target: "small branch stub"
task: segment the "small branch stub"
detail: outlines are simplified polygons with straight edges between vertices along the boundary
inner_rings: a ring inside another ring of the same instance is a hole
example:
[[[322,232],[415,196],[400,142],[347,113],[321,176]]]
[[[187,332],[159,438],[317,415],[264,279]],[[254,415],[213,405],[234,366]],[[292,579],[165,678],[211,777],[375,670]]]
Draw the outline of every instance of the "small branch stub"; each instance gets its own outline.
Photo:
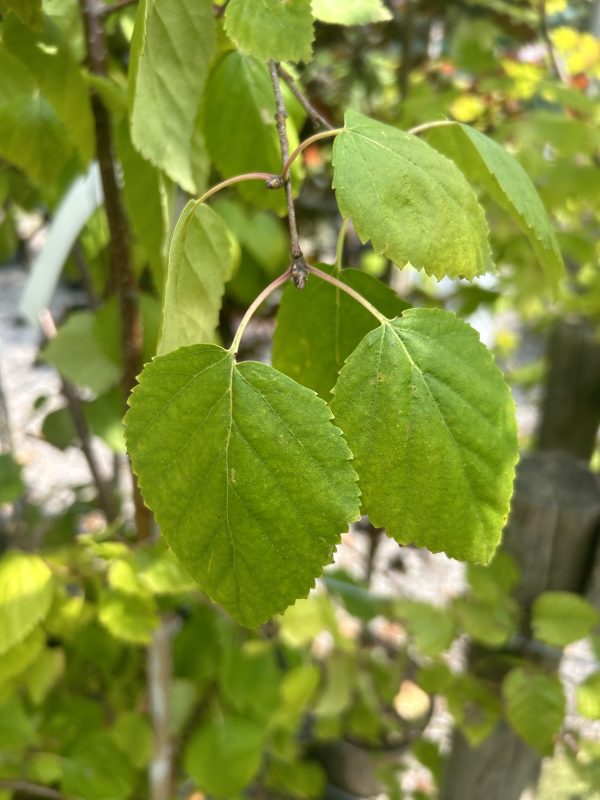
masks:
[[[284,184],[284,178],[280,175],[271,175],[266,179],[265,184],[267,189],[273,190],[283,188]]]
[[[302,254],[294,258],[292,265],[292,279],[296,288],[300,290],[304,289],[309,273],[309,269]]]

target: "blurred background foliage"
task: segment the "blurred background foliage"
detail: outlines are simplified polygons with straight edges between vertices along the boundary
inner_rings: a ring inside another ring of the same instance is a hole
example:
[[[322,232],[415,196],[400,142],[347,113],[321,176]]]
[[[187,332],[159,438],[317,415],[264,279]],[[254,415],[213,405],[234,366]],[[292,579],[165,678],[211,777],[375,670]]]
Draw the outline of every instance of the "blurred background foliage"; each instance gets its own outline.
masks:
[[[238,627],[195,590],[182,565],[158,543],[132,540],[128,491],[124,485],[119,320],[107,257],[110,230],[100,207],[81,231],[62,273],[72,299],[53,340],[41,348],[41,362],[60,371],[62,400],[39,395],[32,404],[44,442],[55,450],[56,470],[72,447],[82,448],[92,469],[95,449],[105,454],[101,473],[73,488],[69,502],[57,509],[30,480],[7,413],[18,398],[1,396],[0,434],[0,797],[111,800],[148,797],[147,774],[162,753],[172,759],[172,798],[452,798],[443,787],[455,727],[475,753],[505,723],[537,758],[550,756],[539,787],[526,796],[557,800],[600,797],[600,646],[597,609],[580,594],[550,589],[525,608],[515,595],[522,566],[502,551],[489,568],[469,567],[461,589],[451,596],[431,578],[427,600],[415,598],[403,583],[403,555],[363,520],[345,546],[355,553],[329,570],[312,595],[254,634]],[[514,225],[495,206],[486,207],[498,272],[475,282],[436,281],[409,268],[399,271],[348,231],[343,262],[380,277],[414,305],[443,305],[476,324],[504,367],[522,409],[536,407],[546,374],[545,342],[557,323],[577,319],[595,339],[600,311],[600,8],[599,2],[389,0],[389,21],[351,27],[317,22],[313,61],[296,73],[313,105],[336,125],[350,107],[404,129],[434,119],[467,122],[504,145],[530,174],[554,222],[568,272],[557,299],[547,297],[531,250]],[[131,4],[105,16],[110,65],[107,76],[92,75],[84,65],[86,48],[79,5],[73,0],[0,0],[0,263],[25,275],[68,188],[95,155],[90,90],[96,91],[110,112],[126,210],[134,235],[134,262],[142,293],[146,359],[156,347],[163,272],[171,226],[185,194],[134,150],[127,125],[127,75],[136,8]],[[285,222],[261,204],[263,196],[246,187],[221,196],[213,205],[232,233],[238,268],[228,286],[217,336],[228,344],[245,307],[288,263]],[[248,114],[226,129],[227,75],[237,57],[218,22],[219,60],[209,78],[204,132],[209,150],[199,148],[193,174],[198,192],[235,170],[251,169],[265,131]],[[305,251],[313,260],[333,261],[340,219],[330,188],[330,147],[317,145],[308,148],[297,175],[298,215]],[[268,357],[276,310],[270,307],[249,331],[243,357]],[[583,669],[567,694],[557,673],[563,649],[584,638]],[[591,436],[579,456],[598,466],[595,438],[600,402],[594,377]],[[314,129],[288,93],[291,125],[301,139]],[[536,445],[536,425],[521,413],[523,449]],[[151,691],[162,691],[171,711],[162,726]],[[508,786],[519,765],[498,765]],[[428,581],[425,554],[419,580]]]

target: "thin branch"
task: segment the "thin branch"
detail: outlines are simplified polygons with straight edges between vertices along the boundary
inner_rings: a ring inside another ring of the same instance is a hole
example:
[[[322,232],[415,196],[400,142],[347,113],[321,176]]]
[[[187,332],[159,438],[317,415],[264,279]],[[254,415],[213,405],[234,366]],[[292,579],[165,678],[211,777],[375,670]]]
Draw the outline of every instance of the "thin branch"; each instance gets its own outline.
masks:
[[[235,356],[238,352],[242,336],[248,323],[256,311],[272,292],[285,283],[289,278],[293,276],[293,269],[290,267],[281,275],[265,288],[252,303],[244,315],[239,325],[230,348],[230,352]]]
[[[88,303],[91,309],[97,309],[100,305],[100,301],[94,289],[92,275],[82,246],[80,241],[76,240],[71,250],[71,254],[79,272],[88,299]]]
[[[304,288],[308,275],[308,269],[300,246],[290,177],[286,175],[284,179],[284,186],[286,198],[291,245],[292,267],[292,275],[295,286],[299,289]],[[289,145],[286,127],[286,119],[287,115],[279,81],[278,68],[278,62],[269,61],[269,67],[276,105],[275,119],[279,137],[282,160],[282,166],[287,163],[289,155]]]
[[[98,93],[93,93],[91,99],[95,128],[96,152],[99,164],[109,231],[108,254],[112,280],[116,290],[120,311],[122,329],[121,342],[124,370],[122,385],[125,397],[129,396],[142,365],[142,352],[143,332],[139,304],[139,290],[134,270],[129,227],[118,182],[113,155],[112,131],[109,113]],[[106,38],[102,20],[104,5],[100,0],[79,0],[84,24],[88,66],[93,75],[106,76],[108,56]],[[152,533],[152,516],[145,506],[135,477],[130,469],[135,510],[136,534],[139,540],[149,538]]]
[[[138,0],[115,0],[117,1],[109,5],[105,5],[100,9],[98,13],[101,18],[106,18],[112,14],[132,5],[137,4]]]
[[[566,86],[570,86],[570,81],[566,66],[563,60],[557,52],[551,37],[548,23],[545,0],[539,0],[539,16],[540,32],[543,40],[546,46],[548,57],[557,78]]]
[[[321,132],[313,135],[302,141],[291,154],[284,161],[282,172],[282,177],[284,181],[288,179],[290,168],[297,157],[308,147],[314,143],[321,140],[334,137],[340,133],[344,128],[337,128]]]
[[[160,625],[155,631],[147,652],[147,669],[149,700],[149,709],[154,731],[154,752],[149,767],[150,800],[169,800],[172,796],[173,746],[171,734],[171,720],[170,701],[172,677],[172,639],[181,621],[175,616],[163,618]]]
[[[57,790],[39,784],[35,784],[28,781],[22,780],[0,779],[0,790],[6,790],[14,792],[19,792],[26,793],[32,796],[43,798],[48,798],[51,800],[66,800],[66,796]]]
[[[83,408],[75,390],[71,383],[61,377],[61,392],[66,401],[68,410],[80,443],[80,447],[88,465],[89,470],[98,495],[98,503],[105,516],[108,523],[114,522],[118,515],[109,487],[103,478],[93,449],[91,434],[83,412]],[[49,310],[45,310],[40,316],[40,326],[47,341],[53,339],[56,335],[55,323]]]
[[[315,127],[322,127],[329,130],[335,128],[310,102],[298,86],[292,75],[279,63],[277,69],[279,75],[284,81],[294,96],[307,113]]]
[[[351,287],[334,277],[312,266],[308,266],[308,272],[333,285],[347,294],[369,311],[381,324],[386,324],[390,321],[382,314],[368,301],[359,293]]]

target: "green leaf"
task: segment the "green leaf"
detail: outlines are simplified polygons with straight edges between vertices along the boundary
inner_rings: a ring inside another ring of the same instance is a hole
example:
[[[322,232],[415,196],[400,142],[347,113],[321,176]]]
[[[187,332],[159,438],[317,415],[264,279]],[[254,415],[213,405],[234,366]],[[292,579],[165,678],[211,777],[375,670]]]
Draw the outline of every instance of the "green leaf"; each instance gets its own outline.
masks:
[[[17,551],[9,551],[0,561],[0,655],[25,639],[48,613],[53,593],[52,573],[44,561],[38,556]]]
[[[334,653],[326,661],[325,670],[326,676],[325,685],[314,708],[314,713],[318,716],[336,716],[348,709],[351,703],[356,684],[356,665],[346,654]]]
[[[19,499],[23,494],[25,490],[25,485],[22,478],[22,470],[20,465],[16,462],[10,453],[0,454],[0,504],[12,502]]]
[[[518,451],[513,399],[501,373],[474,330],[451,313],[436,309],[410,309],[400,318],[384,324],[367,334],[344,364],[334,391],[332,409],[353,453],[363,499],[362,508],[376,527],[385,527],[400,543],[412,543],[465,560],[488,563],[497,547],[508,512]]]
[[[561,647],[588,636],[600,621],[600,615],[596,609],[582,597],[566,591],[548,591],[538,596],[534,603],[532,611],[532,627],[535,638],[550,645]]]
[[[432,129],[427,133],[427,139],[435,148],[454,161],[468,179],[481,185],[491,198],[511,216],[528,238],[550,286],[555,290],[564,273],[563,263],[555,234],[543,204],[531,180],[521,165],[503,147],[471,127],[461,123],[452,123]]]
[[[278,174],[281,170],[281,157],[279,141],[275,125],[275,104],[272,87],[267,67],[263,62],[235,51],[229,51],[217,62],[212,70],[207,84],[204,108],[204,131],[208,150],[215,165],[225,178],[256,170]],[[285,199],[281,191],[268,190],[260,182],[246,182],[239,185],[240,194],[251,203],[283,212],[285,207]],[[297,145],[297,134],[292,122],[288,119],[288,131],[291,149]]]
[[[359,25],[392,20],[392,15],[381,0],[353,0],[349,2],[345,0],[312,0],[312,8],[314,16],[320,21],[333,24],[348,25]]]
[[[208,722],[197,731],[189,743],[184,756],[184,767],[201,789],[208,793],[223,797],[237,796],[242,789],[247,786],[257,773],[261,763],[264,738],[263,728],[252,721],[240,717],[231,716]]]
[[[280,675],[272,645],[267,642],[249,640],[240,647],[239,642],[232,637],[225,648],[223,662],[219,676],[220,687],[224,697],[236,711],[246,716],[259,720],[266,721],[278,706],[278,687]]]
[[[262,60],[289,61],[310,61],[312,57],[312,43],[314,36],[310,0],[230,0],[227,6],[225,17],[225,28],[228,35],[240,50]]]
[[[584,680],[577,688],[577,707],[580,714],[588,719],[597,720],[600,718],[600,672],[596,672]]]
[[[436,607],[427,603],[405,600],[400,600],[395,605],[395,611],[405,624],[408,632],[414,640],[416,646],[421,653],[429,658],[437,656],[449,648],[456,635],[456,631],[453,619],[448,613],[447,609]]]
[[[63,649],[54,647],[44,649],[40,656],[27,672],[23,681],[32,703],[39,706],[45,699],[50,691],[62,675],[65,669],[65,653]]]
[[[42,12],[42,0],[0,0],[0,8],[5,13],[11,11],[26,25],[37,30],[41,28],[43,19]]]
[[[126,120],[116,127],[116,135],[115,139],[119,161],[123,172],[123,195],[133,227],[151,267],[154,284],[159,294],[163,291],[167,246],[167,234],[170,230],[169,199],[164,180],[156,168],[139,154],[132,144]]]
[[[98,323],[97,315],[90,311],[78,311],[70,314],[66,321],[59,327],[57,334],[46,346],[43,353],[44,359],[53,366],[69,381],[79,386],[87,387],[97,394],[101,394],[109,390],[121,378],[121,366],[109,354],[102,340],[104,326]]]
[[[21,169],[36,182],[42,185],[57,181],[73,152],[64,129],[51,105],[39,92],[33,80],[17,61],[0,46],[0,95],[2,99],[0,110],[0,156]]]
[[[374,250],[385,255],[401,267],[410,262],[413,266],[439,278],[446,276],[471,278],[491,269],[491,261],[485,217],[473,191],[456,165],[415,136],[370,119],[354,111],[348,111],[345,116],[345,126],[335,140],[333,150],[334,186],[339,207],[344,218],[351,217],[361,241],[371,240]]]
[[[63,760],[62,788],[64,793],[77,800],[125,800],[131,796],[135,783],[135,773],[127,758],[112,740],[109,733],[97,729],[78,738]]]
[[[64,127],[66,138],[77,150],[83,165],[87,164],[94,156],[94,125],[88,88],[76,60],[62,36],[59,29],[46,18],[42,31],[36,35],[10,14],[3,25],[3,43],[12,56],[19,60],[21,67],[31,75],[42,95],[51,105]]]
[[[325,563],[329,561],[340,534],[358,514],[357,491],[348,448],[331,421],[331,413],[322,399],[266,365],[254,362],[235,363],[231,353],[213,345],[201,345],[177,350],[146,365],[131,399],[125,422],[128,447],[146,503],[152,509],[167,541],[205,592],[226,608],[232,616],[247,626],[256,626],[307,593]]]
[[[477,598],[459,597],[454,600],[453,607],[458,623],[472,640],[493,647],[498,647],[505,643],[516,633],[519,620],[519,607],[513,599],[506,595],[493,601]]]
[[[194,154],[192,145],[195,137],[197,114],[215,47],[215,32],[214,17],[211,0],[184,0],[174,3],[169,0],[142,0],[138,9],[132,45],[130,72],[129,101],[132,142],[143,156],[192,194],[196,191],[193,167]]]
[[[539,672],[527,672],[520,666],[509,672],[503,682],[502,689],[506,707],[506,715],[509,722],[520,737],[543,755],[551,755],[554,745],[554,738],[562,724],[566,709],[565,699],[561,683],[556,676],[549,676]]]
[[[162,355],[183,346],[209,341],[214,338],[225,284],[231,275],[233,267],[233,249],[229,233],[221,218],[205,204],[198,205],[196,201],[190,201],[182,212],[173,235],[169,256],[162,314],[162,329],[157,352]]]
[[[450,712],[453,716],[457,725],[465,735],[471,746],[475,747],[491,734],[497,723],[501,713],[501,705],[496,694],[489,689],[484,683],[473,676],[468,674],[455,676],[453,681],[444,691]]]
[[[25,638],[13,647],[3,653],[0,663],[0,689],[12,679],[19,676],[29,668],[39,656],[43,649],[45,642],[45,638],[40,628],[34,628],[34,630]]]
[[[101,599],[99,613],[99,621],[114,637],[132,644],[143,645],[149,644],[154,630],[158,626],[159,620],[155,606],[151,599],[142,597],[138,595],[126,594],[116,591],[106,591]]]
[[[115,743],[137,769],[145,768],[150,762],[153,751],[153,730],[147,718],[134,711],[126,711],[119,714],[111,731]]]
[[[299,292],[291,285],[285,289],[277,316],[277,325],[273,340],[273,366],[319,394],[323,399],[328,400],[342,365],[366,333],[377,326],[377,321],[370,312],[338,288],[313,276],[303,291]],[[336,275],[342,282],[356,290],[386,316],[393,317],[398,316],[409,307],[396,293],[380,281],[359,270],[347,269]],[[318,265],[321,269],[329,274],[336,273],[333,267]]]

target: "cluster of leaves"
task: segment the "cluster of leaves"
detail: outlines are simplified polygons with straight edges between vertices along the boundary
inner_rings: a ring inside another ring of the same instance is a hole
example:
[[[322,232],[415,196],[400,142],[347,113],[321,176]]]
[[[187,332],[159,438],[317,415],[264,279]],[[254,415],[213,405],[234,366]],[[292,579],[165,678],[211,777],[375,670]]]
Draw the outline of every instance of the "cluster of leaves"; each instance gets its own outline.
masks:
[[[432,774],[429,797],[441,780],[443,760],[436,743],[422,738],[436,695],[443,696],[455,721],[473,747],[483,741],[502,717],[535,749],[549,754],[564,724],[565,700],[560,681],[531,658],[536,646],[557,656],[563,646],[591,634],[599,615],[587,602],[568,593],[548,592],[540,596],[533,610],[533,635],[528,656],[519,653],[519,611],[509,594],[518,577],[514,563],[502,553],[489,568],[470,567],[468,590],[445,608],[419,601],[372,595],[363,583],[338,570],[329,572],[320,592],[294,605],[268,630],[255,634],[244,631],[194,591],[194,584],[174,556],[159,545],[132,548],[102,535],[81,536],[76,546],[55,548],[44,557],[12,551],[0,561],[0,740],[2,747],[0,780],[16,777],[60,788],[70,798],[127,800],[141,791],[152,752],[152,737],[143,678],[146,647],[161,616],[176,630],[173,647],[173,675],[169,690],[177,782],[222,797],[237,797],[249,786],[261,787],[276,797],[320,797],[328,778],[331,750],[340,740],[374,756],[365,784],[386,789],[391,797],[398,797],[398,776],[405,767],[404,754],[411,752]],[[499,689],[482,674],[458,672],[448,652],[465,633],[473,642],[492,648],[506,673]],[[593,673],[578,689],[579,713],[594,720],[600,708],[600,672]],[[597,789],[597,773],[589,767],[593,752],[584,742],[574,767]]]
[[[304,76],[339,118],[348,101],[391,126],[350,110],[333,146],[333,180],[339,210],[383,263],[412,264],[431,276],[475,278],[491,267],[492,250],[500,272],[493,292],[458,283],[453,306],[465,313],[502,295],[526,313],[541,315],[540,286],[556,291],[562,268],[558,245],[568,256],[576,290],[560,293],[560,307],[597,313],[598,197],[598,103],[577,88],[549,80],[546,66],[525,64],[499,42],[535,23],[511,4],[497,2],[491,18],[474,20],[448,10],[449,50],[416,75],[411,95],[400,105],[388,82],[398,59],[389,11],[380,0],[231,1],[216,20],[211,2],[149,0],[105,19],[112,54],[108,76],[90,75],[80,67],[85,48],[78,3],[0,1],[3,12],[0,52],[0,155],[10,167],[0,174],[0,256],[13,254],[16,241],[14,210],[56,209],[74,177],[84,172],[94,153],[90,87],[109,108],[142,293],[145,362],[160,354],[145,370],[128,416],[128,440],[145,495],[167,539],[195,579],[162,547],[111,541],[112,533],[75,539],[82,515],[95,506],[84,489],[62,519],[49,521],[30,504],[23,513],[32,535],[44,528],[44,558],[12,552],[0,561],[0,779],[24,778],[88,800],[136,797],[143,789],[152,749],[143,653],[162,618],[177,625],[171,700],[178,783],[233,798],[253,784],[278,797],[320,797],[327,779],[326,745],[344,740],[376,754],[377,779],[397,798],[399,755],[409,748],[441,780],[441,756],[433,743],[421,738],[435,693],[442,696],[471,745],[479,744],[502,717],[539,753],[550,753],[564,722],[565,695],[554,673],[520,652],[519,612],[509,595],[517,576],[505,558],[469,570],[469,592],[443,609],[419,602],[374,597],[361,582],[331,572],[317,594],[290,607],[265,634],[240,629],[194,590],[197,585],[245,625],[255,626],[306,593],[359,508],[399,539],[486,563],[496,548],[508,506],[516,448],[512,402],[502,376],[473,330],[430,297],[425,273],[416,303],[437,308],[413,308],[365,271],[319,264],[321,270],[364,298],[377,314],[314,274],[303,293],[287,286],[277,313],[272,365],[241,361],[214,342],[229,342],[232,309],[244,308],[287,266],[287,238],[278,216],[286,209],[282,193],[244,182],[228,199],[186,205],[170,237],[176,186],[199,195],[211,181],[258,169],[277,174],[282,166],[267,59],[310,62]],[[106,267],[107,225],[102,208],[89,220],[80,237],[99,308],[71,313],[43,356],[82,392],[84,416],[92,433],[123,454],[120,322]],[[561,647],[587,635],[598,621],[595,611],[574,595],[546,592],[534,606],[532,645]],[[483,673],[456,673],[447,652],[462,635],[499,653],[505,674],[498,692]],[[574,76],[599,61],[587,36],[567,27],[554,35]],[[66,407],[46,414],[42,432],[47,441],[64,450],[79,438]],[[21,501],[25,483],[14,457],[0,455],[0,503]],[[594,719],[600,711],[600,683],[596,672],[578,690],[579,712]],[[306,130],[305,111],[283,84],[291,148]],[[575,767],[592,786],[598,783],[594,749],[583,741]],[[424,131],[421,140],[406,129],[450,113],[453,121]],[[335,98],[317,75],[340,71],[335,87],[354,82]],[[556,238],[528,174],[561,227]],[[290,171],[295,194],[306,174],[297,159]],[[329,169],[321,155],[307,177],[312,183]],[[331,30],[345,56],[332,63]],[[382,625],[401,641],[378,634]]]

